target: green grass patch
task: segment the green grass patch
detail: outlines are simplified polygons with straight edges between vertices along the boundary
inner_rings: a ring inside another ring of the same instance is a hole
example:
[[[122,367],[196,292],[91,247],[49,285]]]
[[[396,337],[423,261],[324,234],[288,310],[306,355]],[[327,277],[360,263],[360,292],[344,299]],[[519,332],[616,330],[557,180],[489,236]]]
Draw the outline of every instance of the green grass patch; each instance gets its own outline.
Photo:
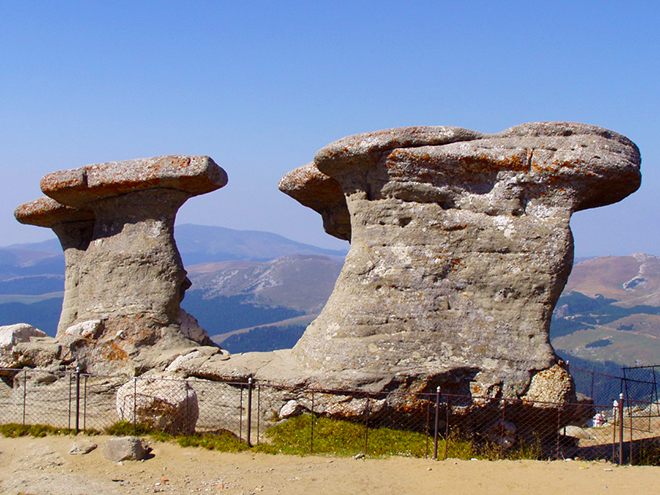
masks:
[[[408,431],[382,427],[366,429],[364,424],[307,415],[302,415],[281,422],[265,431],[268,442],[254,447],[256,451],[273,454],[307,455],[312,454],[328,454],[344,456],[353,456],[360,453],[373,457],[393,456],[432,457],[434,453],[433,437],[420,432]],[[454,433],[445,438],[440,438],[438,444],[438,458],[451,458],[468,460],[473,458],[493,460],[498,459],[542,459],[541,442],[531,445],[520,443],[509,449],[505,449],[496,444],[473,439]]]
[[[245,442],[232,433],[226,430],[222,430],[214,432],[198,433],[194,435],[182,436],[174,437],[174,440],[182,447],[198,447],[223,452],[241,452],[250,448]]]
[[[46,425],[25,425],[14,423],[0,425],[0,434],[5,437],[12,438],[27,436],[40,437],[44,437],[48,435],[66,435],[72,433],[73,430],[66,428],[58,428]]]
[[[148,425],[139,423],[135,424],[127,421],[120,421],[107,428],[105,432],[110,435],[117,436],[130,436],[135,435],[148,436],[157,441],[166,442],[175,442],[182,447],[197,447],[224,452],[239,452],[249,449],[248,444],[232,433],[226,430],[221,430],[197,433],[190,435],[173,435],[155,429]]]
[[[250,450],[263,453],[296,455],[327,454],[342,456],[351,456],[362,454],[372,457],[394,456],[433,457],[433,437],[423,433],[382,427],[366,429],[365,424],[314,416],[307,414],[285,420],[273,426],[266,431],[267,442],[252,447],[228,430],[221,430],[197,433],[190,435],[173,435],[156,430],[148,425],[120,421],[105,429],[104,433],[115,436],[148,436],[156,441],[177,443],[180,447],[196,447],[223,452],[238,452]],[[453,432],[447,439],[441,438],[438,445],[438,457],[462,459],[539,459],[543,457],[540,443],[533,445],[519,444],[507,450],[493,443],[477,442]],[[0,424],[0,434],[6,437],[61,435],[72,434],[73,430],[42,425]],[[660,449],[657,445],[652,445],[639,455],[645,458],[644,463],[657,465]],[[85,434],[99,434],[99,432],[87,430]]]
[[[425,457],[433,447],[432,440],[422,433],[384,428],[371,428],[367,431],[364,424],[307,415],[301,415],[279,423],[265,431],[268,443],[258,445],[253,449],[266,453],[280,453],[296,455],[321,454],[327,453],[344,456],[355,455],[360,453],[376,456],[400,455],[418,457]]]

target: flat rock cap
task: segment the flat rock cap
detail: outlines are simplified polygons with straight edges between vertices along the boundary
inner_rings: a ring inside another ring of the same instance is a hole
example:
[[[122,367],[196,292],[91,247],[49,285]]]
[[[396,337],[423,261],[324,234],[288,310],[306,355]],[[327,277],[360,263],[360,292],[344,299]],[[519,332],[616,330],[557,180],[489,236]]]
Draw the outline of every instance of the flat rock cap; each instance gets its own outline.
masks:
[[[14,216],[18,222],[25,224],[51,228],[55,225],[83,221],[93,221],[95,217],[92,210],[72,207],[64,205],[48,197],[43,197],[38,199],[24,204],[20,206],[14,211]]]
[[[41,188],[44,193],[62,203],[73,206],[83,206],[97,200],[143,190],[159,188],[178,190],[193,196],[207,193],[222,187],[228,183],[227,173],[209,157],[205,156],[168,155],[149,158],[89,165],[76,169],[60,171],[45,175],[41,181]]]
[[[637,146],[625,136],[601,127],[571,122],[537,122],[518,125],[496,134],[484,134],[457,127],[409,127],[389,129],[345,137],[328,145],[317,152],[314,162],[319,171],[340,181],[363,181],[366,176],[364,172],[374,166],[380,160],[386,160],[385,168],[393,181],[414,183],[423,182],[458,186],[483,179],[489,174],[517,174],[521,185],[532,187],[544,185],[546,190],[561,193],[565,188],[573,191],[574,209],[584,209],[613,203],[622,199],[636,190],[641,182],[640,164],[641,158]]]

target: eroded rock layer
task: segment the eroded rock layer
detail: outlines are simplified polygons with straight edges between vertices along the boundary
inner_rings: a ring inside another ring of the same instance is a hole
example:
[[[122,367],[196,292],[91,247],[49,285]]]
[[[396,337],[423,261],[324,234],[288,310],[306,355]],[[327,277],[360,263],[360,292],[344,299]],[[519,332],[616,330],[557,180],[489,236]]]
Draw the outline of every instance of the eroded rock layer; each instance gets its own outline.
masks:
[[[625,137],[603,128],[573,123],[527,123],[490,136],[452,127],[401,128],[349,136],[318,151],[312,167],[340,184],[350,219],[351,249],[331,297],[321,314],[308,328],[292,352],[302,368],[331,375],[349,373],[364,380],[405,381],[412,377],[427,377],[429,384],[453,385],[476,394],[523,397],[537,373],[554,367],[558,361],[548,337],[551,313],[572,268],[573,246],[569,222],[572,212],[617,202],[638,189],[640,182],[640,155],[636,146]],[[313,175],[293,172],[283,180],[285,192],[300,195]],[[341,204],[334,186],[327,204]],[[306,204],[323,214],[322,206]]]

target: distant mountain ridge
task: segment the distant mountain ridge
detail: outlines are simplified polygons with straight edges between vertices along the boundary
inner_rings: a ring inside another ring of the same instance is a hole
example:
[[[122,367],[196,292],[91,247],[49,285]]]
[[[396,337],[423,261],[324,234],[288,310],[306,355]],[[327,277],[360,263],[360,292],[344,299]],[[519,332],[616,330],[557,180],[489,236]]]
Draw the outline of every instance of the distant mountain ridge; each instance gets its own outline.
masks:
[[[280,257],[264,263],[254,262],[232,261],[198,264],[190,267],[188,276],[194,282],[189,292],[202,291],[206,299],[243,295],[250,295],[253,303],[270,306],[287,306],[306,313],[319,313],[331,293],[343,264],[326,256],[296,254]]]
[[[326,249],[294,241],[280,235],[268,232],[235,230],[222,227],[201,226],[189,224],[185,224],[175,227],[175,239],[185,265],[192,265],[202,263],[234,260],[257,261],[267,261],[287,255],[297,254],[325,255],[341,260],[346,255],[346,251]]]

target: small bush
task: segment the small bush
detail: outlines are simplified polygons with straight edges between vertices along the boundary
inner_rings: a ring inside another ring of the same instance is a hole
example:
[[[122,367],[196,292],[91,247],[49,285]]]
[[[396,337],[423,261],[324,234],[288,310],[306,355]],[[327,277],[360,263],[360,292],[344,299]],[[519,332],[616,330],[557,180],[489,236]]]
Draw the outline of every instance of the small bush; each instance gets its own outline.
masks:
[[[657,439],[653,439],[649,440],[643,440],[639,445],[634,453],[634,463],[637,465],[641,465],[660,466],[660,444]]]

